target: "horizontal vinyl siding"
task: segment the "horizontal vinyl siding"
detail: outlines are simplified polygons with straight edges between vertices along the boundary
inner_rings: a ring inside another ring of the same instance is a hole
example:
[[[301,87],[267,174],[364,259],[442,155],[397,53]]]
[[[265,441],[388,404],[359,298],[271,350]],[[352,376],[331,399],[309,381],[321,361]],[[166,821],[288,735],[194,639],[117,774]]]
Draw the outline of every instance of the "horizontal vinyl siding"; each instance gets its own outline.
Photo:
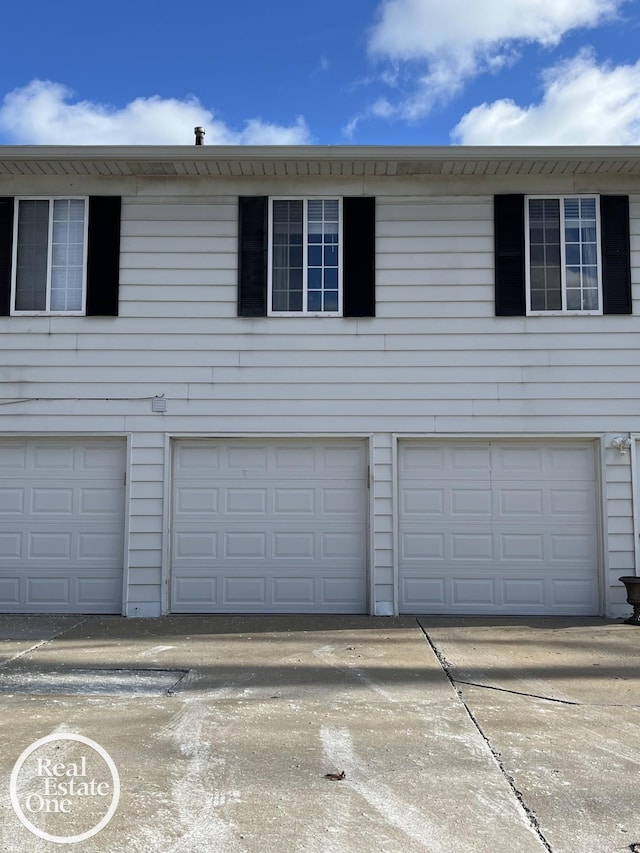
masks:
[[[605,466],[603,480],[605,515],[604,542],[606,576],[604,585],[608,588],[607,603],[611,615],[628,615],[629,606],[626,602],[626,593],[622,584],[618,580],[621,575],[635,574],[635,551],[633,509],[633,486],[631,468],[632,452],[622,454],[610,445],[615,433],[604,438],[604,458]]]
[[[373,450],[370,484],[373,498],[372,505],[373,551],[371,564],[374,568],[374,593],[375,609],[371,611],[378,615],[392,615],[394,611],[394,554],[393,531],[393,437],[389,434],[377,434],[373,439]]]
[[[136,432],[132,435],[130,467],[130,501],[128,554],[129,574],[129,584],[126,608],[127,615],[133,616],[158,614],[162,606],[163,524],[164,498],[164,467],[165,439],[161,432]]]
[[[494,318],[492,196],[387,197],[377,193],[377,317],[369,319],[313,318],[238,319],[236,315],[237,198],[231,195],[196,198],[149,195],[124,196],[120,318],[3,318],[4,370],[0,385],[3,398],[38,399],[10,407],[20,417],[50,415],[57,430],[67,409],[74,419],[84,411],[89,419],[109,414],[124,423],[149,413],[151,397],[163,393],[168,401],[163,426],[177,430],[246,430],[259,418],[273,430],[364,430],[493,432],[599,431],[619,417],[619,429],[633,428],[640,413],[640,352],[635,317]],[[640,245],[639,221],[632,219],[633,246]],[[640,202],[634,201],[631,213],[640,213]]]

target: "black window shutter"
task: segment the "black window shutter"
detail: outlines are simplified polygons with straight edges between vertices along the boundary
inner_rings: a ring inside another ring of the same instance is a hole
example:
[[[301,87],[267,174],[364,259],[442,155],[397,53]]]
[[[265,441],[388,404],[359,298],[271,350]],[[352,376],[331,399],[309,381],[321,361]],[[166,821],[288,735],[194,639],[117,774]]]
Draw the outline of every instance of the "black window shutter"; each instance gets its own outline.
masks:
[[[121,198],[116,196],[90,196],[89,206],[86,316],[118,316],[118,310],[120,247]]]
[[[262,317],[267,315],[267,291],[268,197],[258,196],[258,197],[239,197],[239,246],[238,269],[238,317]]]
[[[525,250],[524,195],[520,194],[496,195],[494,199],[494,240],[495,262],[495,316],[524,316],[526,312],[525,283]]]
[[[14,202],[13,197],[0,197],[0,316],[6,316],[10,314],[11,279],[12,257]]]
[[[608,314],[632,314],[630,259],[629,215],[629,196],[600,196],[603,279],[603,313]]]
[[[343,202],[343,317],[375,317],[375,197],[344,197]]]

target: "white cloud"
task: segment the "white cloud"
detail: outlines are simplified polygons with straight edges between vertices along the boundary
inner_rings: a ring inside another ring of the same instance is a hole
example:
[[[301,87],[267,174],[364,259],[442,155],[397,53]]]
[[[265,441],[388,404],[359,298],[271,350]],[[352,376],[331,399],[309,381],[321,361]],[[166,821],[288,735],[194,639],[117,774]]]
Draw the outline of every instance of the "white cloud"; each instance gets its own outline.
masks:
[[[193,130],[194,126],[204,126],[206,130],[205,142],[209,145],[260,144],[304,144],[310,141],[309,131],[302,116],[290,127],[266,122],[258,118],[248,119],[241,130],[234,130],[219,120],[193,96],[183,100],[162,98],[158,96],[136,99],[120,109],[94,102],[74,100],[73,92],[61,83],[35,80],[25,86],[8,93],[0,106],[0,130],[9,141],[21,144],[187,144],[194,142]]]
[[[522,107],[510,100],[501,100],[476,107],[465,115],[454,130],[452,136],[456,142],[473,145],[492,144],[543,144],[547,145],[584,144],[640,144],[640,64],[614,67],[597,65],[593,56],[588,51],[547,71],[543,75],[544,93],[540,103]]]
[[[409,93],[395,105],[395,116],[413,120],[427,114],[437,100],[453,96],[469,78],[486,71],[493,72],[516,61],[519,45],[534,43],[550,47],[558,44],[566,33],[577,28],[595,27],[614,15],[627,0],[446,0],[383,0],[379,10],[378,21],[370,33],[369,50],[374,57],[391,62],[396,68],[403,63],[409,78]]]

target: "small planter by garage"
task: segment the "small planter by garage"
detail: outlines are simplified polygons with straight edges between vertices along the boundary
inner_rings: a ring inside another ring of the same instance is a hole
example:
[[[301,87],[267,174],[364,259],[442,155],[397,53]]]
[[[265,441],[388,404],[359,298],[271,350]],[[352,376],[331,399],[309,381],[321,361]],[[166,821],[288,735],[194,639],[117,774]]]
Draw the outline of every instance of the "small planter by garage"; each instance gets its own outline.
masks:
[[[625,585],[627,596],[627,602],[632,606],[634,611],[632,616],[625,620],[625,623],[640,626],[640,576],[623,576],[618,579]]]

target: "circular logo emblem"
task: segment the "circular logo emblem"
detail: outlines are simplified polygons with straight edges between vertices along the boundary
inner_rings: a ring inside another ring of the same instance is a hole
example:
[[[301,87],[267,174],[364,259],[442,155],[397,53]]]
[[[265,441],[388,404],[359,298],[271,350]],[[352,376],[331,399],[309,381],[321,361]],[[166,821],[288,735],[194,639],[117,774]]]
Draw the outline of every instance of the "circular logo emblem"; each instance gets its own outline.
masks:
[[[22,824],[30,831],[44,840],[62,844],[82,842],[101,831],[108,823],[117,809],[120,793],[120,784],[117,768],[108,753],[96,742],[77,734],[52,734],[40,739],[24,750],[14,766],[10,780],[10,794],[13,807]]]

